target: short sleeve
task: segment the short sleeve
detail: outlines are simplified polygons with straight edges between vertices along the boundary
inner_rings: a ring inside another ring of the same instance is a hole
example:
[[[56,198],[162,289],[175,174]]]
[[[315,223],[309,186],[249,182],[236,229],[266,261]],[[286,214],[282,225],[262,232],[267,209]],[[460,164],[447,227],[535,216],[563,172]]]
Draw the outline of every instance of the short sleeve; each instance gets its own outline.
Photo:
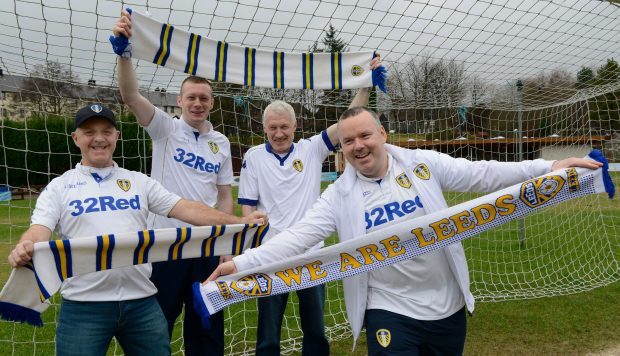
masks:
[[[149,125],[144,128],[152,139],[155,140],[161,139],[167,137],[174,132],[174,125],[173,118],[159,108],[155,107],[155,110],[153,118]]]
[[[251,161],[251,155],[246,154],[245,158],[242,164],[240,175],[238,199],[238,204],[241,205],[257,206],[258,204],[259,194],[257,176]]]
[[[315,152],[323,161],[331,152],[335,152],[336,150],[329,139],[329,138],[325,129],[321,133],[314,136],[309,139],[310,143],[312,146],[312,151]]]
[[[31,219],[31,225],[40,225],[45,226],[52,231],[54,231],[60,220],[62,211],[61,208],[61,198],[57,186],[58,188],[57,180],[52,180],[41,193],[38,198]]]
[[[228,185],[232,184],[233,180],[233,175],[232,160],[230,155],[229,155],[222,161],[222,166],[217,176],[217,180],[216,184],[219,185]]]
[[[146,193],[148,197],[148,208],[150,212],[164,216],[168,216],[173,207],[182,199],[177,195],[168,191],[157,181],[151,178],[144,176],[146,181],[144,185],[146,188]]]

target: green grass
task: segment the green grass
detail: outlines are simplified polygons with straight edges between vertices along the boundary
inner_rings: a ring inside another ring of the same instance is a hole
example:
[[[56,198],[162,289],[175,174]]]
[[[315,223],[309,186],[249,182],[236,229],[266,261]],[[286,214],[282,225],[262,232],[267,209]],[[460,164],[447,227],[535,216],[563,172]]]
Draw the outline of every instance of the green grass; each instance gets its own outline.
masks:
[[[472,276],[472,289],[478,300],[474,316],[468,319],[466,355],[537,355],[541,354],[562,355],[579,355],[620,345],[620,314],[618,305],[620,290],[618,263],[620,255],[620,203],[597,196],[582,198],[528,217],[525,221],[525,241],[520,241],[519,222],[513,222],[464,242]],[[39,328],[0,321],[0,355],[51,355],[54,349],[54,328],[58,310],[55,305],[42,315],[46,326]],[[339,283],[331,283],[328,287],[328,298],[325,311],[333,355],[365,355],[365,334],[360,337],[355,353],[351,352],[352,340],[347,327],[338,328],[333,325],[347,326],[341,287]],[[226,345],[236,345],[232,351],[253,350],[255,336],[256,314],[255,300],[232,306],[226,310]],[[0,204],[0,256],[7,256],[22,232],[27,228],[34,201],[25,200]],[[299,342],[301,335],[293,315],[299,315],[289,303],[282,339]],[[474,198],[475,194],[451,194],[447,196],[451,204]],[[10,270],[4,257],[0,257],[0,281],[6,281]],[[173,337],[173,352],[182,348],[180,327],[176,327]],[[550,288],[560,289],[566,286],[561,297],[548,297]],[[109,354],[120,354],[121,350],[113,346]],[[337,237],[331,236],[327,244],[335,243]],[[505,299],[521,299],[501,301],[503,294]],[[51,300],[57,305],[58,297]]]

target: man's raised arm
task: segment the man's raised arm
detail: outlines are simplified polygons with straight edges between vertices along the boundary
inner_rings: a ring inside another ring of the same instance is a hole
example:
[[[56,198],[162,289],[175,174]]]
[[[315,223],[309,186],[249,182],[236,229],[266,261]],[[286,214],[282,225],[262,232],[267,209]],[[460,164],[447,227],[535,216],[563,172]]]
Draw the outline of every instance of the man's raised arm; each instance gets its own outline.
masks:
[[[372,88],[359,88],[354,98],[350,104],[348,108],[363,106],[365,107],[368,106],[370,96]],[[336,146],[339,142],[337,135],[337,123],[330,125],[326,130],[327,136],[328,136],[333,146]],[[372,59],[370,65],[371,70],[375,69],[381,65],[381,59],[378,53],[377,56]]]
[[[120,92],[124,102],[135,115],[138,123],[142,126],[148,126],[153,118],[155,111],[154,105],[147,99],[139,93],[138,83],[131,58],[125,58],[118,55],[117,64],[117,74]],[[113,28],[113,32],[115,36],[120,36],[131,37],[131,15],[125,10],[123,10],[121,16]]]

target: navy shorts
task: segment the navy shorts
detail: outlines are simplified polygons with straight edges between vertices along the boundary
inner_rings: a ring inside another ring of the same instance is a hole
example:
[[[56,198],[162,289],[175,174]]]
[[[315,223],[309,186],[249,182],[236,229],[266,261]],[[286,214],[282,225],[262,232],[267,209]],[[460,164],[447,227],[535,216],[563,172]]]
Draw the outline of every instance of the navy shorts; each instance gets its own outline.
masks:
[[[419,320],[381,309],[366,309],[365,318],[368,351],[368,355],[406,355],[410,356],[425,355],[463,355],[466,332],[466,316],[465,307],[447,318],[436,320]]]

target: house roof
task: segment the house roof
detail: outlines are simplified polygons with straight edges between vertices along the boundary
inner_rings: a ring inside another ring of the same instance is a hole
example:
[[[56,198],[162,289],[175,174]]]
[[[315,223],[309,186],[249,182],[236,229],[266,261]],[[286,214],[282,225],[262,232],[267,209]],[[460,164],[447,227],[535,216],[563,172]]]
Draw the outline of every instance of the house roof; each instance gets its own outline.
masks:
[[[84,84],[79,83],[74,85],[78,88],[76,97],[83,100],[90,101],[107,102],[122,102],[118,88]],[[30,77],[4,74],[0,76],[0,92],[11,93],[18,93],[26,86],[26,80]],[[172,106],[177,106],[176,101],[177,94],[165,92],[151,92],[144,90],[140,90],[140,93],[150,101],[154,105],[159,107]]]
[[[20,76],[10,75],[4,74],[0,76],[0,91],[5,92],[19,92],[22,87],[23,87],[26,77]]]

